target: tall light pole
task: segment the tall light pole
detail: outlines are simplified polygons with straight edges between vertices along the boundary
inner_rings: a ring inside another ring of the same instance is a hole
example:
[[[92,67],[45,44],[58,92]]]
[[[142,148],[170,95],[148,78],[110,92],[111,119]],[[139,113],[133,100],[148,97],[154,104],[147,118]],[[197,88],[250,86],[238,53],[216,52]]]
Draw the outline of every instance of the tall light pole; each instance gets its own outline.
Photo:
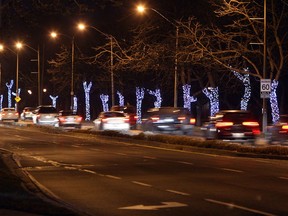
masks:
[[[137,11],[142,14],[146,11],[145,10],[149,9],[153,11],[159,15],[165,20],[175,27],[176,31],[176,33],[175,38],[176,36],[175,43],[175,50],[174,67],[174,107],[177,107],[178,95],[178,58],[177,52],[178,54],[179,38],[179,27],[173,22],[166,17],[161,13],[155,9],[153,8],[146,8],[146,7],[142,5],[138,5],[137,7]]]
[[[16,108],[18,112],[18,104],[19,100],[18,102],[19,94],[18,88],[19,84],[18,86],[19,82],[19,51],[23,46],[24,45],[20,42],[18,42],[15,44],[16,50],[17,48],[16,57],[16,98],[15,96],[16,100]]]
[[[114,67],[113,50],[113,36],[105,33],[100,30],[97,28],[93,26],[88,25],[87,27],[84,23],[79,23],[78,25],[78,29],[82,31],[86,29],[87,28],[91,28],[95,30],[101,34],[109,39],[110,43],[110,69],[111,87],[111,102],[113,107],[115,104],[115,97],[114,92],[115,94],[114,79],[114,72],[113,67]]]
[[[266,0],[264,0],[264,27],[263,50],[263,77],[265,80],[266,76],[266,71],[267,53],[267,4]],[[267,102],[265,96],[263,99],[263,116],[262,131],[265,135],[267,132]]]
[[[60,34],[54,31],[50,33],[50,35],[53,39],[54,38],[58,37],[58,35],[62,35],[70,39],[71,39],[71,75],[70,92],[70,109],[73,110],[74,102],[74,70],[75,54],[75,40],[74,36],[71,37],[65,34]]]

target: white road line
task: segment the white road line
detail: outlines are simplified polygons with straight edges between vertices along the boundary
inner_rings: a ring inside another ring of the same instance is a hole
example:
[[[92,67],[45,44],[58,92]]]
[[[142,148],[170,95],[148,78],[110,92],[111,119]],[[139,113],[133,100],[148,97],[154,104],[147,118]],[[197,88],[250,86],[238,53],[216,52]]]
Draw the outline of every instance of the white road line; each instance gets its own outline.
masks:
[[[115,153],[118,155],[126,156],[128,154],[122,153]]]
[[[71,145],[71,146],[76,148],[80,148],[82,146],[76,145]]]
[[[136,181],[132,181],[132,183],[139,185],[148,187],[152,187],[152,185],[140,182]]]
[[[288,177],[277,177],[280,179],[288,180]]]
[[[106,177],[119,180],[123,178],[111,175],[105,175]]]
[[[178,191],[174,190],[167,190],[165,191],[169,192],[180,195],[186,196],[190,196],[190,194]]]
[[[244,171],[232,169],[226,168],[220,168],[221,170],[233,172],[239,173],[243,173]]]
[[[93,174],[98,174],[96,172],[91,170],[85,169],[82,170],[85,172],[87,172]]]
[[[179,163],[189,165],[195,165],[193,163],[182,161],[176,161]]]
[[[143,158],[148,159],[156,159],[156,157],[144,156],[143,157]]]
[[[262,211],[260,211],[255,209],[249,208],[242,206],[241,206],[231,203],[224,202],[211,199],[205,199],[205,201],[210,202],[212,203],[226,206],[232,209],[234,208],[239,209],[250,212],[255,213],[260,215],[271,216],[275,216],[277,215],[269,213]]]

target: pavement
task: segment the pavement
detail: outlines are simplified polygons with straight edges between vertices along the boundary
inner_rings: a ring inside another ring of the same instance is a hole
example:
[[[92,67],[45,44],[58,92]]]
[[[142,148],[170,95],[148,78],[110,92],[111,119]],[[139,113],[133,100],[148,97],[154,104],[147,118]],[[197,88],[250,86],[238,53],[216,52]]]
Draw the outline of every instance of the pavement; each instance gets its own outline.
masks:
[[[0,215],[7,216],[76,216],[85,215],[72,208],[59,201],[49,197],[40,190],[28,177],[25,173],[21,170],[13,159],[13,154],[10,152],[0,148]]]

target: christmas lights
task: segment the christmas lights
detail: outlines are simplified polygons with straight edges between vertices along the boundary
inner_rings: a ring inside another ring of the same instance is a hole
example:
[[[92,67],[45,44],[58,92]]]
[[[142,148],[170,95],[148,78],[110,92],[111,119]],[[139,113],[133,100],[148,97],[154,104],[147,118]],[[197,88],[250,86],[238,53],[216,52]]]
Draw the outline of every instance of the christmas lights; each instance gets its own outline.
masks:
[[[279,114],[279,109],[277,97],[277,90],[279,82],[280,81],[274,80],[273,80],[271,84],[270,101],[271,110],[272,114],[272,121],[274,124],[278,122],[280,117]]]
[[[92,82],[89,83],[87,87],[87,82],[85,82],[87,81],[83,82],[83,86],[85,94],[85,103],[86,113],[85,120],[88,121],[91,119],[90,110],[90,91],[92,86]]]
[[[50,98],[52,101],[52,106],[56,108],[56,107],[57,101],[56,103],[58,96],[55,96],[55,97],[51,95],[50,94]]]
[[[3,95],[0,95],[0,110],[2,110],[3,106]]]
[[[192,102],[196,102],[197,100],[197,98],[195,98],[192,96],[190,96],[190,93],[191,85],[186,84],[182,86],[183,92],[183,99],[184,103],[183,107],[189,109],[187,110],[191,111],[191,104]]]
[[[142,121],[141,122],[142,111],[141,113],[142,101],[143,101],[145,92],[144,93],[145,89],[146,88],[142,88],[136,87],[136,102],[137,100],[136,109],[138,118],[137,119],[137,123],[141,123]]]
[[[109,95],[106,95],[102,94],[101,93],[100,98],[102,102],[103,111],[105,112],[109,111],[108,103],[109,97]]]
[[[244,86],[244,94],[242,98],[241,99],[240,106],[242,107],[239,109],[243,110],[247,110],[249,101],[250,101],[251,95],[251,86],[250,81],[249,74],[246,74],[242,75],[239,73],[235,71],[233,71],[233,73],[239,80],[243,82]],[[248,68],[244,69],[244,71],[248,72]]]
[[[156,89],[155,91],[149,90],[147,90],[149,94],[154,96],[156,97],[156,101],[154,103],[154,107],[156,108],[160,108],[162,103],[162,99],[160,89]]]
[[[208,87],[210,88],[206,88],[202,90],[203,92],[208,98],[210,102],[210,115],[213,116],[219,111],[219,98],[218,87],[214,88],[212,87]]]
[[[6,83],[6,84],[8,91],[8,108],[11,108],[12,104],[11,96],[12,92],[12,90],[11,90],[13,86],[14,81],[12,80],[11,79],[10,84]]]
[[[72,109],[73,113],[77,113],[78,107],[78,99],[74,94],[73,99],[73,111]]]
[[[124,106],[124,96],[118,91],[117,90],[117,94],[119,98],[119,106]]]

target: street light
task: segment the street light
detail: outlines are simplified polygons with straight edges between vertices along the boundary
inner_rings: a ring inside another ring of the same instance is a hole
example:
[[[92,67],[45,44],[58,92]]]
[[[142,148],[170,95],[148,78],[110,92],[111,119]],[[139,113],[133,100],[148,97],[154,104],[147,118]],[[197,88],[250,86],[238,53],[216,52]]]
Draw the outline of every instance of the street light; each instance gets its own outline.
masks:
[[[59,36],[57,35],[62,35],[70,39],[71,39],[71,80],[70,89],[71,87],[70,95],[71,99],[70,97],[70,109],[73,110],[74,104],[74,66],[75,56],[74,58],[75,52],[75,41],[74,36],[71,37],[65,34],[58,34],[58,33],[53,31],[53,32],[50,33],[50,35],[52,38],[56,38]]]
[[[79,23],[78,25],[78,29],[81,31],[83,31],[87,28],[91,28],[95,30],[109,39],[110,43],[110,67],[111,85],[111,98],[112,106],[116,105],[115,104],[115,100],[114,91],[115,93],[114,84],[114,72],[113,67],[114,67],[113,50],[113,36],[105,33],[93,26],[88,25],[88,26],[83,23]]]
[[[17,57],[16,62],[16,98],[15,96],[16,100],[16,107],[15,107],[18,112],[18,104],[19,100],[18,102],[19,94],[18,90],[19,76],[19,51],[23,46],[24,45],[20,42],[16,42],[15,46],[17,50],[16,55],[16,59]]]
[[[153,8],[147,8],[143,5],[138,5],[137,8],[136,8],[139,13],[142,14],[148,9],[152,10],[153,11],[159,15],[165,20],[175,27],[176,31],[175,49],[174,69],[174,107],[177,107],[177,100],[178,102],[177,95],[177,90],[178,82],[177,84],[178,72],[178,56],[177,56],[179,40],[179,27],[173,22],[166,17],[161,13],[155,9]]]

